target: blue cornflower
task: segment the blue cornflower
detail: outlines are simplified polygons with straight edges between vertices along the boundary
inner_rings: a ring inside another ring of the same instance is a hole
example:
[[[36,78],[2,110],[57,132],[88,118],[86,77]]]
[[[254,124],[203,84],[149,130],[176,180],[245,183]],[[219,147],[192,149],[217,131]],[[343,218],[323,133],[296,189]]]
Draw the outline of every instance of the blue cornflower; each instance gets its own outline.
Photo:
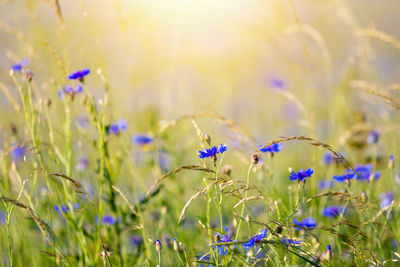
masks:
[[[291,172],[289,176],[289,179],[293,181],[297,180],[300,181],[306,181],[307,176],[308,177],[311,177],[314,172],[313,169],[310,168],[306,170],[302,169],[300,169],[297,173],[294,171]]]
[[[199,153],[199,157],[200,159],[209,158],[207,157],[215,158],[216,156],[216,154],[220,153],[220,154],[224,153],[227,149],[226,145],[221,144],[219,147],[213,146],[213,147],[208,149],[204,149],[200,151],[198,151]]]
[[[330,180],[323,180],[319,182],[319,188],[322,189],[328,189],[333,187],[334,185],[334,181]]]
[[[260,151],[264,153],[268,152],[272,154],[275,153],[276,153],[282,150],[283,146],[284,145],[280,143],[276,143],[272,145],[267,147],[261,148]],[[261,145],[260,147],[262,147]]]
[[[1,225],[5,224],[6,220],[6,214],[4,212],[0,211],[0,225]]]
[[[219,234],[220,233],[215,233],[215,235],[219,238],[218,243],[229,242],[234,242],[232,239],[232,237],[228,228],[228,227],[225,226],[224,229],[226,233],[225,235]],[[221,245],[217,245],[219,246],[214,246],[214,250],[218,250],[218,252],[219,254],[224,256],[227,255],[229,246]],[[234,248],[236,247],[235,245]]]
[[[368,136],[367,141],[369,144],[376,143],[379,141],[380,135],[379,131],[375,130],[372,130],[370,133],[369,138]]]
[[[324,155],[323,160],[324,164],[328,166],[329,165],[333,163],[339,164],[341,161],[341,159],[336,157],[329,152],[326,152]]]
[[[243,243],[242,246],[248,249],[254,246],[259,243],[262,239],[266,238],[268,230],[269,229],[265,228],[257,234],[249,239],[247,243]]]
[[[90,73],[90,69],[86,68],[86,69],[76,71],[72,73],[68,76],[68,79],[72,80],[76,80],[77,79],[82,82],[84,81],[84,77]]]
[[[347,210],[344,206],[339,207],[336,205],[332,206],[329,206],[323,209],[322,215],[326,217],[333,218],[339,216],[341,213],[346,214]]]
[[[112,225],[116,223],[117,220],[111,215],[105,215],[104,217],[103,215],[102,222],[104,224],[108,224]]]
[[[131,142],[138,145],[145,145],[149,144],[153,142],[153,138],[152,138],[149,136],[142,134],[138,134],[133,136],[132,135]]]
[[[86,169],[88,167],[89,163],[89,161],[87,157],[82,157],[79,162],[76,166],[76,170],[78,171],[82,171]]]
[[[21,60],[21,61],[17,63],[12,65],[11,69],[15,72],[22,72],[22,71],[24,68],[25,67],[29,64],[29,59],[25,59]]]
[[[75,94],[81,93],[83,91],[83,87],[82,85],[78,85],[75,89],[71,86],[69,85],[67,85],[61,89],[57,92],[59,99],[63,99],[64,95],[65,94],[69,95],[74,98]]]
[[[289,238],[282,238],[281,240],[283,244],[295,246],[299,245],[303,243],[303,241],[299,240],[297,240]]]
[[[119,132],[125,131],[127,127],[127,123],[125,119],[121,119],[117,121],[119,122],[114,123],[109,125],[108,132],[109,134],[113,134],[118,135],[121,133]]]
[[[286,84],[284,80],[277,78],[271,78],[269,81],[270,86],[279,91],[284,90],[286,88]]]
[[[381,201],[380,204],[381,209],[384,209],[389,208],[394,199],[394,193],[392,192],[385,192],[387,193],[382,193],[380,196]]]
[[[132,235],[130,238],[130,244],[133,246],[138,246],[142,244],[143,243],[143,239],[141,235]]]
[[[199,260],[197,261],[199,261],[203,263],[204,262],[208,262],[210,261],[210,257],[206,254],[204,255],[199,255],[195,257]],[[215,265],[209,264],[207,266],[202,264],[199,264],[198,267],[212,267]]]
[[[68,214],[68,213],[70,209],[70,207],[68,205],[64,205],[58,206],[59,205],[54,205],[54,210],[61,215],[63,215],[63,213]],[[79,209],[80,207],[79,203],[72,203],[73,210],[75,211]]]
[[[394,163],[394,157],[395,156],[391,155],[389,157],[388,167],[391,168],[393,167]]]
[[[11,152],[11,160],[15,163],[22,161],[24,159],[26,151],[26,149],[24,145],[22,145],[14,148]]]
[[[380,172],[378,171],[373,172],[372,169],[372,165],[368,164],[370,165],[359,165],[354,168],[355,172],[353,170],[349,170],[344,174],[340,176],[335,176],[332,178],[339,182],[344,182],[347,180],[353,179],[360,180],[362,179],[364,182],[368,182],[372,180],[375,180],[380,178]]]
[[[294,228],[297,230],[301,230],[306,229],[310,230],[314,229],[317,225],[317,223],[315,219],[311,217],[307,218],[303,219],[304,220],[300,222],[296,219],[293,219],[293,224],[298,225]],[[296,227],[299,226],[301,227]]]

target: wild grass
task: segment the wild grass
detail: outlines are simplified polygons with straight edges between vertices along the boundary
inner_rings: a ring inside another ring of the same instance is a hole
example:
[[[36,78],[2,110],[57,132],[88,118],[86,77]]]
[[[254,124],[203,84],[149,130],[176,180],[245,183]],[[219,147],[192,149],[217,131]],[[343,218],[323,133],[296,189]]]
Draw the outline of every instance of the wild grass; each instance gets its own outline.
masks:
[[[0,109],[0,266],[397,266],[400,259],[399,188],[399,129],[398,70],[382,74],[381,66],[373,61],[388,54],[398,63],[399,33],[387,34],[382,25],[366,24],[353,4],[342,1],[252,1],[245,9],[233,1],[219,9],[219,2],[208,3],[212,8],[170,0],[170,5],[139,2],[134,4],[123,1],[18,1],[0,1],[0,58]],[[90,73],[75,79],[68,78],[73,72],[90,68]],[[399,6],[386,6],[388,19],[397,19],[389,11]],[[10,16],[10,12],[21,18],[22,24]],[[166,49],[160,52],[159,46],[164,40]],[[207,19],[216,25],[208,29]],[[363,12],[370,14],[369,7],[362,7]]]

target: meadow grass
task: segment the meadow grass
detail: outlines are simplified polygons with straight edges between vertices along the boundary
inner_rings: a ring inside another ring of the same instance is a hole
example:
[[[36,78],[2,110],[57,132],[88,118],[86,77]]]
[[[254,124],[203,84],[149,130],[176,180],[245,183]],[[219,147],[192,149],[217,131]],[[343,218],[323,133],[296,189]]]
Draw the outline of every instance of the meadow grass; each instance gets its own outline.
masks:
[[[152,19],[142,14],[161,14],[180,10],[178,22],[189,20],[194,28],[199,17],[189,19],[189,4],[178,5],[167,12],[138,0],[139,7],[131,18],[127,2],[115,0],[97,7],[89,0],[69,4],[57,0],[19,3],[4,0],[0,5],[0,12],[19,14],[28,25],[22,27],[8,16],[0,20],[0,36],[8,41],[0,45],[7,57],[0,70],[1,107],[0,178],[0,266],[398,266],[400,232],[399,217],[398,130],[400,102],[397,96],[398,80],[386,81],[373,71],[372,57],[380,52],[374,45],[386,45],[383,50],[399,50],[400,42],[397,38],[370,25],[359,27],[350,7],[341,1],[315,4],[310,13],[322,14],[335,7],[334,16],[347,23],[352,50],[341,56],[332,50],[341,50],[341,44],[327,42],[334,33],[302,21],[306,15],[297,1],[255,1],[257,8],[273,7],[282,17],[276,20],[268,18],[275,31],[258,25],[246,30],[260,37],[254,47],[244,42],[237,45],[244,54],[236,56],[230,53],[220,69],[211,67],[214,57],[201,61],[190,48],[176,48],[186,38],[172,34],[170,55],[166,50],[158,57],[147,50],[152,44],[158,51],[159,40],[154,25],[162,25],[162,18]],[[246,68],[262,73],[258,58],[263,52],[265,42],[277,54],[286,75],[262,74],[261,83],[252,82],[253,76]],[[140,74],[127,79],[132,46],[139,51],[147,51],[134,69]],[[204,77],[195,83],[182,84],[178,66],[192,64],[196,75],[184,71],[183,76]],[[106,22],[112,23],[114,36],[103,40],[102,35]],[[80,38],[78,23],[85,23],[87,37]],[[115,12],[102,22],[101,12],[110,8]],[[158,77],[150,75],[152,67],[166,70]],[[116,36],[120,39],[107,50],[106,42]],[[234,76],[243,72],[246,89],[241,88],[242,81]],[[132,31],[145,42],[130,40]],[[296,47],[277,49],[288,41]],[[84,20],[74,19],[74,12],[82,13]],[[310,8],[313,1],[301,1],[302,5]],[[343,57],[347,58],[345,67],[338,67]],[[234,33],[244,30],[235,26]],[[260,13],[258,22],[266,18]],[[147,26],[150,33],[141,32]]]

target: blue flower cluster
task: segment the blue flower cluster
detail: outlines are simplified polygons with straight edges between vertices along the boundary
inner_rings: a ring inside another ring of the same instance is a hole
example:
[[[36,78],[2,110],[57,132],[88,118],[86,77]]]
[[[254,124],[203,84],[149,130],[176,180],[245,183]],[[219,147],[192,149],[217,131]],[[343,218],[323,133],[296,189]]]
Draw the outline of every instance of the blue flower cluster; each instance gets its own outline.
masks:
[[[264,153],[272,153],[270,154],[276,153],[282,150],[283,146],[284,145],[280,143],[276,143],[272,145],[267,147],[261,148],[260,151]],[[261,145],[260,147],[262,147]]]
[[[29,59],[22,59],[20,62],[16,63],[11,66],[12,71],[17,72],[22,72],[27,65],[29,65]]]
[[[224,153],[227,149],[226,145],[221,144],[219,147],[213,146],[213,147],[208,149],[204,149],[200,151],[198,151],[200,160],[201,159],[208,158],[208,157],[215,158],[216,156],[216,154],[220,153],[220,154]]]
[[[224,229],[226,233],[225,235],[219,234],[220,233],[215,233],[215,235],[219,237],[219,242],[234,242],[232,239],[232,237],[228,228],[225,225]],[[222,245],[217,245],[219,246],[214,246],[214,250],[217,250],[219,254],[224,256],[227,255],[228,251],[228,246]],[[236,248],[236,246],[233,247]],[[236,239],[235,241],[237,241]]]
[[[380,196],[381,201],[380,204],[381,209],[384,209],[389,208],[394,199],[394,193],[392,192],[385,192],[387,193],[382,193]]]
[[[247,243],[243,243],[242,245],[246,248],[248,249],[254,246],[259,243],[262,239],[266,238],[268,230],[266,227],[265,229],[261,231],[257,234],[249,239]]]
[[[68,76],[68,79],[73,80],[78,80],[82,82],[84,81],[84,77],[91,73],[90,69],[86,68],[86,69],[76,71],[72,73]]]
[[[355,172],[352,170],[348,170],[345,174],[338,176],[333,176],[333,180],[334,179],[338,182],[346,182],[346,180],[356,179],[357,180],[361,180],[361,179],[365,182],[370,182],[368,181],[379,179],[380,177],[380,172],[378,171],[373,172],[372,169],[372,165],[359,165],[354,168]]]
[[[54,205],[54,210],[61,215],[66,214],[68,214],[70,210],[70,208],[69,206],[64,204],[65,205],[57,206],[59,205]],[[72,203],[71,206],[72,204],[73,211],[75,211],[79,209],[80,207],[79,203]]]
[[[13,148],[10,155],[12,162],[16,163],[22,161],[24,159],[26,151],[26,149],[24,145],[20,145]]]
[[[300,240],[297,240],[289,238],[282,238],[281,240],[283,244],[287,245],[298,246],[296,245],[300,245],[304,242]]]
[[[153,142],[153,138],[152,138],[149,136],[141,134],[137,134],[137,135],[132,136],[131,141],[133,144],[142,145],[142,146],[145,145],[149,144]]]
[[[317,223],[315,219],[311,217],[303,219],[301,222],[296,219],[293,219],[293,224],[295,224],[295,229],[298,230],[308,229],[311,230],[317,226]]]
[[[120,119],[115,123],[109,125],[108,129],[108,133],[110,134],[119,135],[120,133],[121,132],[126,130],[127,128],[127,124],[126,120],[122,118],[123,119]]]
[[[76,94],[81,93],[83,90],[83,86],[81,85],[79,85],[75,88],[69,85],[66,85],[65,87],[61,89],[57,92],[59,99],[63,99],[64,95],[64,94],[69,95],[72,97]]]
[[[341,213],[346,214],[347,210],[344,206],[338,207],[340,206],[334,205],[333,206],[329,206],[325,208],[324,209],[322,213],[323,216],[330,218],[334,218],[340,215]]]
[[[297,180],[301,182],[302,181],[306,181],[306,178],[311,177],[314,172],[313,169],[310,168],[306,170],[302,169],[300,169],[297,173],[294,171],[291,172],[289,176],[289,179],[293,181]]]

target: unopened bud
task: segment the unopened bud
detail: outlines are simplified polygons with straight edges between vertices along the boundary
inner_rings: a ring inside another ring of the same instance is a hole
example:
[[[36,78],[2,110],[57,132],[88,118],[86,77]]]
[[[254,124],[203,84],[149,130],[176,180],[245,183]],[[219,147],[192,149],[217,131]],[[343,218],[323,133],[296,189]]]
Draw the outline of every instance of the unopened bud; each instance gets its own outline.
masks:
[[[173,247],[175,251],[178,251],[179,249],[179,245],[176,239],[174,239],[173,242]]]
[[[224,165],[222,168],[222,173],[228,176],[230,176],[232,171],[232,166],[230,165]]]
[[[161,243],[158,239],[156,242],[156,245],[155,246],[157,251],[161,251],[162,247]]]
[[[203,138],[204,142],[205,142],[211,146],[211,138],[208,133],[204,133]]]
[[[28,70],[25,75],[26,80],[29,82],[31,82],[33,78],[34,75],[32,71],[30,70]]]
[[[274,229],[275,232],[279,234],[282,233],[283,227],[280,225],[276,225],[276,227]]]
[[[259,161],[259,156],[257,154],[253,154],[252,157],[252,164],[257,164]]]
[[[363,202],[367,202],[368,198],[365,192],[363,191],[361,194],[361,198]]]
[[[327,256],[328,260],[331,260],[332,256],[331,246],[330,243],[327,247]]]
[[[48,97],[47,96],[44,100],[44,103],[46,106],[50,106],[51,104],[52,103],[50,98]]]

